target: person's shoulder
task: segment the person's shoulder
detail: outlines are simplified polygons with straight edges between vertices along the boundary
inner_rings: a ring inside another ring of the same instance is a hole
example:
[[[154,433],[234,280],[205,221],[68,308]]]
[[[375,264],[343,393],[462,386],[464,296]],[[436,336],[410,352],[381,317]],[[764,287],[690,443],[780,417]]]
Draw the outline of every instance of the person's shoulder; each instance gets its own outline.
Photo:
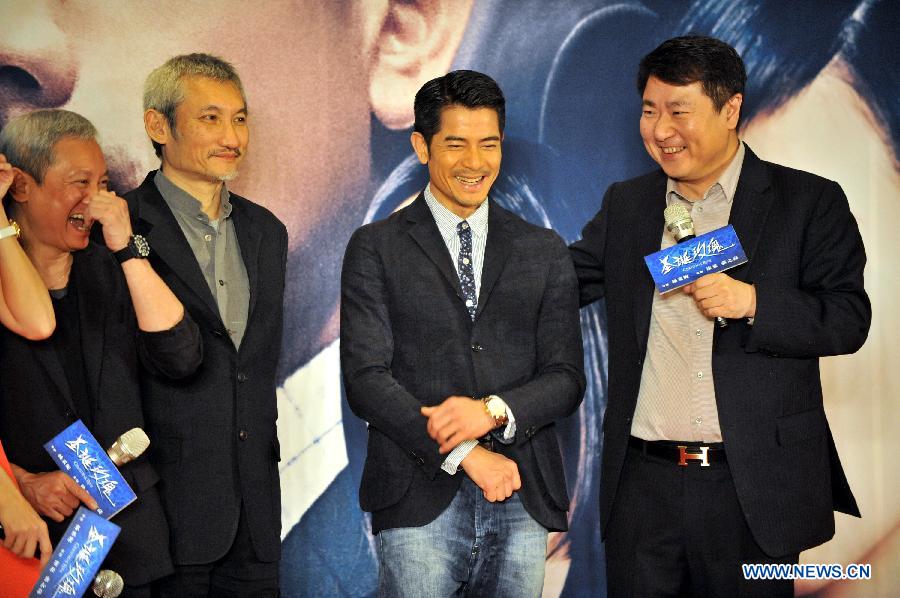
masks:
[[[158,192],[154,183],[154,177],[157,171],[155,170],[149,172],[138,186],[120,195],[131,205],[138,201],[150,193]]]
[[[661,169],[655,169],[644,174],[625,180],[612,183],[609,188],[608,192],[625,193],[639,193],[665,183],[666,177]]]
[[[262,205],[244,197],[234,193],[230,193],[229,200],[234,208],[238,210],[238,217],[249,217],[252,221],[254,226],[258,226],[286,231],[286,227],[282,221],[270,210]]]
[[[838,183],[821,175],[761,159],[748,148],[747,156],[742,169],[741,178],[759,186],[764,187],[771,184],[774,189],[784,194],[795,196],[813,195],[817,197],[821,195],[825,189],[836,190],[841,189]]]
[[[496,210],[498,213],[494,220],[500,222],[517,242],[535,243],[548,248],[557,246],[565,248],[565,243],[560,235],[552,229],[529,222],[520,216],[492,202],[489,210]],[[492,232],[488,229],[488,236]]]

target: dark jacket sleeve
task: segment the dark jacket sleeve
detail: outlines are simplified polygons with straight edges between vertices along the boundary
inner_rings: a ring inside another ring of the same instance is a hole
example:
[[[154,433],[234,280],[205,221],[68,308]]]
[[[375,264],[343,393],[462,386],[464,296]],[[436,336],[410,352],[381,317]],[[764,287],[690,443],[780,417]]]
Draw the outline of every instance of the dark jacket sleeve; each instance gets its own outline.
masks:
[[[863,273],[866,261],[865,251],[856,221],[850,211],[847,199],[839,185],[825,180],[819,197],[814,200],[808,220],[804,225],[798,278],[783,277],[755,282],[757,307],[754,324],[748,328],[744,346],[748,352],[761,351],[784,357],[808,358],[852,353],[859,349],[866,339],[871,322],[871,306],[863,285]]]
[[[341,366],[348,403],[355,414],[386,435],[419,463],[429,478],[433,478],[439,471],[444,458],[438,451],[438,445],[427,434],[425,418],[420,414],[421,402],[397,381],[392,374],[391,367],[394,345],[383,264],[371,228],[363,227],[355,232],[348,244],[343,263],[341,285],[341,325],[340,342]]]
[[[186,310],[183,318],[171,329],[153,332],[137,330],[137,340],[139,357],[143,365],[155,375],[171,379],[180,379],[192,375],[202,362],[202,342],[198,327]]]
[[[535,431],[573,413],[583,398],[585,387],[582,338],[579,313],[578,284],[570,256],[564,242],[555,233],[548,251],[547,267],[549,272],[536,327],[537,364],[534,377],[523,385],[500,393],[516,419],[516,442],[528,442]]]
[[[570,246],[569,250],[578,282],[580,306],[585,306],[605,296],[605,269],[604,256],[607,238],[607,214],[616,185],[614,183],[607,191],[603,199],[601,209],[585,226],[582,231],[582,238]]]

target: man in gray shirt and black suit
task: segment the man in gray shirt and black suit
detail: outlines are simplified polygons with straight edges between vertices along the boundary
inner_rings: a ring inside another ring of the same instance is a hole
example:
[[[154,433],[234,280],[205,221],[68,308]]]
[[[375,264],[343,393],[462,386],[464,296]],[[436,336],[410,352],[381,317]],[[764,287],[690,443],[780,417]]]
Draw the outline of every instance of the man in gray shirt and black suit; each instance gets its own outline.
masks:
[[[280,552],[280,492],[277,463],[279,454],[276,426],[275,370],[280,350],[287,235],[284,225],[269,211],[228,191],[224,183],[234,178],[248,145],[247,105],[239,77],[228,62],[202,53],[175,57],[151,73],[144,88],[145,128],[162,162],[160,170],[149,174],[140,187],[126,194],[135,231],[150,240],[152,264],[198,324],[203,338],[204,361],[193,377],[173,383],[150,380],[144,387],[144,404],[153,448],[151,456],[162,478],[160,489],[169,526],[175,573],[158,587],[162,596],[205,596],[210,595],[277,596]]]

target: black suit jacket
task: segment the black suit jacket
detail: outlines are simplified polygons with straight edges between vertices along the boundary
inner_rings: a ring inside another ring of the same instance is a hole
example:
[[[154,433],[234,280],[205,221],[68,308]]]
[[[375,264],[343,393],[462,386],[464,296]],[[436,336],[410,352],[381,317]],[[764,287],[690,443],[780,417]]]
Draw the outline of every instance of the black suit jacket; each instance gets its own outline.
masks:
[[[342,269],[341,358],[347,398],[354,412],[369,423],[368,449],[360,490],[361,508],[372,513],[373,530],[423,525],[435,519],[452,500],[465,473],[450,476],[439,468],[446,457],[427,433],[421,405],[436,405],[452,395],[479,397],[497,393],[507,402],[516,419],[517,430],[513,444],[499,446],[499,452],[517,462],[523,484],[519,493],[526,510],[540,523],[551,530],[566,530],[567,490],[553,421],[574,412],[585,391],[575,275],[561,239],[554,232],[531,225],[491,202],[489,209],[489,226],[476,319],[470,320],[454,266],[428,206],[421,195],[411,205],[381,221],[360,227],[349,241]]]
[[[863,285],[865,250],[845,195],[836,183],[804,172],[761,161],[748,147],[729,217],[750,260],[727,274],[756,287],[757,307],[754,325],[739,319],[714,332],[712,363],[718,413],[730,469],[744,514],[757,543],[768,555],[779,556],[803,550],[828,540],[834,533],[833,510],[860,515],[839,461],[824,412],[818,357],[854,352],[865,342],[872,313]],[[660,171],[610,186],[598,215],[584,227],[583,238],[570,247],[580,282],[582,305],[606,296],[609,328],[609,402],[604,422],[604,444],[601,475],[601,524],[605,530],[615,499],[640,384],[655,289],[642,257],[659,250],[664,223],[666,176]]]
[[[130,295],[120,266],[105,248],[90,243],[87,249],[75,253],[69,284],[78,293],[79,321],[87,387],[92,407],[91,431],[103,448],[108,448],[120,435],[134,427],[146,428],[142,413],[139,377],[160,378],[179,378],[190,374],[199,364],[201,355],[200,340],[196,325],[188,317],[170,331],[143,334],[138,331]],[[50,341],[29,341],[0,327],[0,358],[5,368],[0,382],[0,432],[10,461],[31,472],[55,472],[57,468],[42,445],[85,414],[79,414],[73,401],[67,377]],[[156,486],[159,477],[145,455],[120,468],[125,479],[139,497],[112,519],[122,530],[104,565],[120,573],[128,585],[139,585],[172,573],[167,527]],[[48,521],[54,546],[68,524],[68,520],[61,524]],[[139,369],[139,358],[147,370],[142,375]]]
[[[236,533],[242,502],[246,511],[255,552],[262,561],[276,561],[280,556],[280,489],[278,471],[279,449],[276,431],[275,373],[281,342],[287,234],[284,225],[268,210],[232,193],[231,198],[234,225],[250,287],[248,322],[240,349],[236,350],[219,315],[219,310],[193,253],[178,224],[153,181],[152,171],[138,188],[126,194],[135,232],[146,236],[151,247],[150,262],[199,326],[203,342],[203,362],[192,377],[174,382],[151,378],[143,387],[147,420],[153,447],[151,458],[161,476],[160,490],[170,527],[174,562],[179,565],[207,563],[226,555]]]

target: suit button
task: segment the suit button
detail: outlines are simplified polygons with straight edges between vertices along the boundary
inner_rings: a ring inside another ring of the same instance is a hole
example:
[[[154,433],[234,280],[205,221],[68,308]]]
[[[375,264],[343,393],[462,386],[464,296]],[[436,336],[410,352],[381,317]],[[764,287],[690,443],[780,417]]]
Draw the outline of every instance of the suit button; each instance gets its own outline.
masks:
[[[248,377],[245,373],[241,372],[240,371],[237,375],[237,381],[241,383],[245,383],[248,379]]]
[[[246,441],[248,437],[248,432],[245,430],[240,430],[238,436],[239,440],[244,441]]]
[[[479,343],[475,343],[471,345],[471,350],[474,352],[480,352],[484,349],[483,348]]]

